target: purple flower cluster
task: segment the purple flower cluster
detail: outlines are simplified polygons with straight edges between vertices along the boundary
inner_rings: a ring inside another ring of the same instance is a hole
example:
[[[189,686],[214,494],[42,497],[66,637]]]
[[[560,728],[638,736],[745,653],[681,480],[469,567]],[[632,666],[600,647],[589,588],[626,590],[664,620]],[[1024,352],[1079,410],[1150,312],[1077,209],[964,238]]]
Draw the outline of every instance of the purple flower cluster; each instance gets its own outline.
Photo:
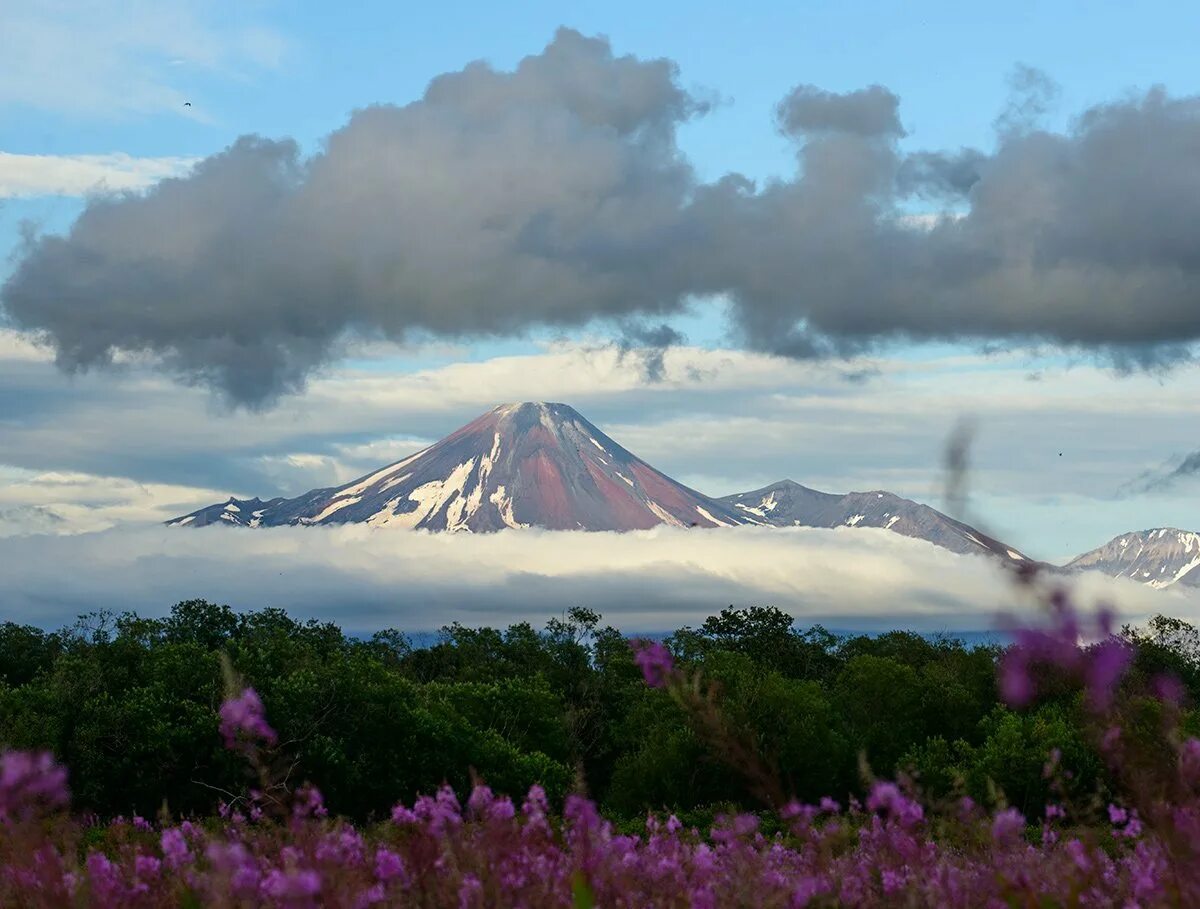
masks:
[[[220,731],[228,748],[233,748],[240,743],[274,745],[278,739],[276,733],[266,722],[264,706],[259,696],[253,688],[246,688],[236,697],[227,699],[220,708]]]
[[[655,641],[641,640],[630,642],[634,652],[635,662],[641,670],[646,684],[651,687],[665,687],[674,672],[674,664],[671,654],[663,644]]]
[[[79,858],[75,826],[11,828],[0,844],[0,904],[38,907],[77,903],[98,907],[198,904],[279,907],[486,906],[569,907],[585,892],[588,905],[805,907],[811,905],[964,907],[998,905],[1160,906],[1192,904],[1200,894],[1178,871],[1180,861],[1200,859],[1200,842],[1181,855],[1178,847],[1143,828],[1132,811],[1113,805],[1109,810],[1117,841],[1078,835],[1061,810],[1049,812],[1037,845],[1024,816],[1010,808],[990,816],[969,804],[935,819],[900,785],[880,781],[863,804],[789,805],[787,829],[768,836],[755,815],[726,816],[709,830],[688,829],[675,818],[648,817],[643,833],[619,833],[588,799],[569,797],[560,820],[549,820],[544,795],[535,787],[520,806],[478,785],[463,805],[448,787],[411,805],[397,805],[392,823],[366,830],[311,813],[280,823],[179,824],[146,831],[126,822],[91,831],[88,840],[102,844]],[[1185,818],[1200,819],[1192,805]]]
[[[1072,607],[1062,591],[1055,591],[1050,598],[1050,621],[1044,628],[1016,628],[1014,645],[1005,653],[1000,665],[999,684],[1002,697],[1012,706],[1021,707],[1028,705],[1036,695],[1035,668],[1044,667],[1083,682],[1089,707],[1100,714],[1110,708],[1117,686],[1133,661],[1133,647],[1129,642],[1113,635],[1111,612],[1101,611],[1092,623],[1084,623]],[[1162,679],[1157,682],[1167,695],[1172,680]],[[1097,642],[1085,647],[1084,641],[1091,636]]]
[[[53,756],[44,752],[39,753],[15,751],[9,751],[0,755],[0,820],[28,816],[44,808],[53,808],[66,804],[69,797],[67,787],[67,771],[55,762]]]

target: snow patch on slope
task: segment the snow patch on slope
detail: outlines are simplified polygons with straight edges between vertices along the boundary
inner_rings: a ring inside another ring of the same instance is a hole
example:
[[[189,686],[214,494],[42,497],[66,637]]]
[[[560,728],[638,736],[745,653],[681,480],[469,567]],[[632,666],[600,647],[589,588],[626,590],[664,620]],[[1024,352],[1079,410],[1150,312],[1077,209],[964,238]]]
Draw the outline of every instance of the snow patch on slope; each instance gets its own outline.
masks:
[[[702,516],[717,526],[726,527],[737,526],[726,522],[722,521],[711,514],[701,506],[696,506],[696,511]]]
[[[516,521],[513,512],[513,505],[512,498],[506,494],[506,489],[504,485],[499,485],[489,498],[490,502],[496,506],[502,520],[508,528],[524,528],[530,525]]]
[[[361,501],[361,496],[356,495],[343,498],[339,497],[328,505],[319,513],[311,518],[302,518],[299,523],[310,524],[319,523],[338,511],[343,508]]]
[[[387,480],[380,488],[380,492],[382,492],[392,488],[402,483],[411,477],[412,473],[411,472]]]
[[[347,496],[359,494],[365,491],[371,486],[390,476],[411,462],[423,452],[418,452],[367,477],[352,486],[339,490],[338,496]]]
[[[421,485],[409,493],[407,500],[418,504],[412,511],[398,513],[395,509],[400,503],[399,497],[389,501],[383,510],[368,519],[369,525],[414,528],[447,503],[447,529],[454,529],[461,520],[466,501],[462,496],[463,488],[475,464],[474,457],[456,467],[445,480],[435,480]]]
[[[647,507],[662,521],[671,526],[683,526],[683,523],[673,515],[668,512],[655,502],[647,498],[646,503]]]

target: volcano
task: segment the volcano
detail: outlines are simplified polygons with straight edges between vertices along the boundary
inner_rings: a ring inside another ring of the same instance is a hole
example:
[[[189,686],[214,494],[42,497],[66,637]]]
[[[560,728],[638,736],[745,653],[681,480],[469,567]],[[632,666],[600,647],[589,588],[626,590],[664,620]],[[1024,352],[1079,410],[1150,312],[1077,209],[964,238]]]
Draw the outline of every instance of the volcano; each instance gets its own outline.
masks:
[[[295,498],[231,499],[166,522],[173,527],[217,525],[253,527],[350,524],[443,531],[485,532],[533,526],[552,530],[631,531],[663,524],[681,527],[728,527],[742,525],[786,527],[874,527],[921,539],[954,552],[988,554],[1010,562],[1029,561],[1022,553],[925,505],[881,491],[840,495],[817,491],[787,480],[763,488],[718,499],[684,486],[629,452],[565,403],[522,402],[498,406],[428,448],[342,486],[314,490]]]
[[[170,526],[201,526],[220,523],[237,526],[323,525],[352,523],[442,531],[482,532],[533,526],[558,530],[621,531],[649,528],[658,525],[714,527],[750,523],[730,505],[708,497],[669,478],[616,443],[567,404],[528,402],[499,405],[430,447],[343,486],[314,490],[293,499],[230,499],[168,522]]]

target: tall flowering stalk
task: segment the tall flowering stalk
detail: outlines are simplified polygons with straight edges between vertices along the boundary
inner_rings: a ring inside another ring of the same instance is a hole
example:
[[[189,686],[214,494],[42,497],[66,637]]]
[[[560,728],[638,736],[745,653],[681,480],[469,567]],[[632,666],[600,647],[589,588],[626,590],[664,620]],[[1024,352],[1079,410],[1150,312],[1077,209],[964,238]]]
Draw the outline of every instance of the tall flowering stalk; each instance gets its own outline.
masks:
[[[247,815],[255,820],[266,813],[285,818],[297,796],[308,799],[307,791],[293,792],[286,773],[280,771],[280,763],[284,756],[277,753],[278,735],[267,721],[264,705],[256,690],[243,684],[226,655],[222,654],[221,664],[226,696],[218,711],[218,728],[226,747],[242,756],[257,784],[244,796],[234,796],[231,802],[220,804],[221,816],[240,818]]]
[[[676,666],[668,649],[659,641],[633,640],[631,644],[635,660],[648,687],[664,689],[687,716],[700,736],[722,761],[743,775],[753,794],[764,806],[778,809],[788,801],[776,768],[748,741],[744,730],[737,729],[722,709],[719,687],[706,681],[699,670],[688,671]]]
[[[1177,678],[1160,675],[1139,686],[1124,683],[1137,654],[1135,642],[1114,632],[1113,613],[1104,607],[1087,616],[1074,606],[1065,587],[1054,586],[1046,595],[1048,622],[1042,627],[1017,629],[1015,644],[1004,654],[999,667],[999,686],[1003,697],[1013,706],[1024,707],[1038,698],[1038,672],[1054,674],[1059,682],[1075,685],[1092,720],[1088,727],[1095,747],[1105,764],[1121,803],[1107,805],[1110,834],[1119,842],[1136,843],[1135,851],[1154,857],[1139,879],[1138,905],[1152,895],[1165,899],[1167,905],[1200,905],[1200,742],[1181,730],[1179,705],[1185,694]],[[1093,866],[1080,839],[1068,843],[1080,868]]]
[[[271,746],[277,744],[277,735],[266,721],[264,706],[256,691],[252,688],[245,688],[239,694],[224,701],[220,709],[220,731],[228,748]]]

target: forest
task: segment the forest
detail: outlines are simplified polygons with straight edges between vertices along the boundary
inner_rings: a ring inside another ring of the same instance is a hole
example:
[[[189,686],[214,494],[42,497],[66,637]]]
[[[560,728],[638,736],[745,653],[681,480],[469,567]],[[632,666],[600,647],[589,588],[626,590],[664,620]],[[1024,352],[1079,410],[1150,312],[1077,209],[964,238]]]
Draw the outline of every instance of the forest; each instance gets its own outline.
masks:
[[[616,822],[640,824],[648,811],[669,811],[701,823],[724,810],[770,810],[780,798],[863,797],[874,778],[906,777],[928,800],[968,795],[981,805],[1012,805],[1029,818],[1041,817],[1052,784],[1043,770],[1052,750],[1070,770],[1068,795],[1103,800],[1110,782],[1094,736],[1085,691],[1054,679],[1055,667],[1039,667],[1039,698],[1018,710],[998,690],[999,648],[898,631],[872,636],[837,636],[820,627],[796,628],[791,617],[774,607],[730,609],[662,639],[677,666],[701,679],[721,718],[718,731],[663,688],[645,685],[629,640],[589,608],[572,607],[540,629],[523,622],[502,629],[449,624],[431,646],[416,647],[394,628],[355,638],[329,623],[296,620],[277,608],[240,613],[222,605],[193,600],[176,604],[164,619],[99,611],[55,632],[7,622],[0,627],[0,742],[10,748],[49,751],[70,768],[74,808],[102,816],[209,813],[218,800],[234,800],[246,787],[244,760],[223,746],[215,719],[223,698],[222,660],[259,694],[280,741],[275,753],[290,784],[318,783],[331,812],[363,823],[386,817],[393,804],[447,784],[462,792],[481,779],[498,791],[520,793],[539,783],[557,805],[568,792],[586,793]],[[1200,634],[1186,622],[1161,617],[1119,633],[1137,647],[1123,686],[1139,691],[1161,676],[1179,680],[1193,705],[1200,690]],[[1194,731],[1197,715],[1185,706],[1178,728]],[[731,756],[720,745],[733,739],[742,752]],[[1153,698],[1144,698],[1145,713],[1161,709]]]

